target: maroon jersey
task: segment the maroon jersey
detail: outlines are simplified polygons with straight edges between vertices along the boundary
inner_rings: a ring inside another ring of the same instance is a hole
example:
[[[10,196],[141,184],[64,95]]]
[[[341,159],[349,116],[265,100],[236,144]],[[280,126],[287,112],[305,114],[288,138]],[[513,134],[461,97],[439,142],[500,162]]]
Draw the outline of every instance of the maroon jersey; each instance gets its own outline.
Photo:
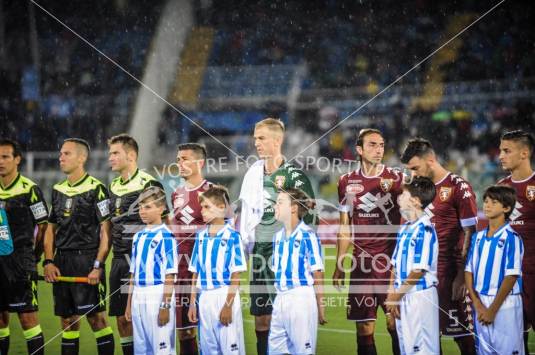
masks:
[[[383,167],[382,171],[374,176],[367,176],[361,172],[361,168],[340,177],[338,184],[339,207],[340,211],[349,213],[352,224],[353,241],[356,246],[353,251],[355,255],[372,255],[385,254],[390,258],[396,243],[396,235],[400,220],[399,208],[397,204],[397,197],[401,194],[402,174],[398,171],[388,167]]]
[[[184,186],[179,187],[172,193],[171,200],[173,208],[173,225],[172,230],[177,240],[179,253],[188,256],[188,258],[182,257],[179,258],[179,269],[187,269],[195,241],[195,232],[205,226],[202,217],[200,204],[198,198],[199,194],[207,190],[212,184],[204,179],[197,187],[190,189]]]
[[[523,261],[523,270],[531,273],[535,273],[535,184],[535,172],[530,177],[524,180],[518,181],[513,180],[511,176],[506,177],[498,182],[500,184],[505,184],[513,187],[516,191],[516,205],[510,217],[510,223],[514,230],[522,237],[525,249]]]
[[[436,195],[432,203],[424,210],[430,217],[436,231],[439,244],[439,249],[437,269],[438,273],[455,271],[455,265],[462,263],[461,254],[462,243],[464,240],[464,234],[463,227],[477,226],[477,207],[476,198],[471,185],[461,177],[452,173],[448,173],[443,179],[435,184],[436,190]]]

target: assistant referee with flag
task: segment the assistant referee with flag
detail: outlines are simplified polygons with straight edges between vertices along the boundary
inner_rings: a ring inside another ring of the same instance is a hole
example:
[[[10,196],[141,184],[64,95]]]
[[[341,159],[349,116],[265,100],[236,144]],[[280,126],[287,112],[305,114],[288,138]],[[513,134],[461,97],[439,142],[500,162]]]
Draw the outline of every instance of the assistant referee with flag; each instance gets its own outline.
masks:
[[[108,190],[100,181],[87,174],[84,167],[90,152],[89,144],[83,139],[71,138],[64,141],[59,158],[61,170],[67,175],[67,179],[55,185],[52,194],[52,204],[48,227],[45,236],[45,261],[43,262],[45,278],[48,282],[53,282],[54,307],[55,315],[61,317],[63,333],[61,346],[63,355],[79,354],[79,317],[86,315],[95,336],[99,355],[114,354],[114,341],[112,328],[108,325],[105,313],[106,305],[105,298],[106,294],[104,264],[109,251],[110,213]],[[90,284],[68,283],[56,282],[58,276],[87,276]]]

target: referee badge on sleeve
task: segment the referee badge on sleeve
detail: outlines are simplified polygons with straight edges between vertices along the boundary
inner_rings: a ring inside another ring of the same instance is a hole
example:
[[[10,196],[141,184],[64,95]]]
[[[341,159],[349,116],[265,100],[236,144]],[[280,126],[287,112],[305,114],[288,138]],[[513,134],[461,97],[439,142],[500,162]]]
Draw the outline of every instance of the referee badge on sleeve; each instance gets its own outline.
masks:
[[[110,203],[109,199],[106,199],[102,201],[97,203],[97,206],[101,215],[102,216],[106,216],[110,214],[109,201]]]
[[[43,202],[40,202],[29,206],[35,219],[37,220],[43,218],[47,216],[47,212]]]

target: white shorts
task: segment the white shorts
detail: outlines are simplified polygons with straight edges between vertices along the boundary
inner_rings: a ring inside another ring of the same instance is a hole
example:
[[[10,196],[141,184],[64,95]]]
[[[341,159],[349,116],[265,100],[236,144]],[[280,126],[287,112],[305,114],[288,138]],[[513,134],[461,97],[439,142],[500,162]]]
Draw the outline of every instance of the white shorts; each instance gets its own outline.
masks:
[[[435,354],[440,354],[439,310],[439,306],[438,295],[436,287],[431,287],[427,289],[406,294],[402,299],[400,303],[400,319],[396,319],[396,327],[400,346],[401,354],[424,354],[428,355]]]
[[[316,297],[313,286],[300,286],[284,292],[278,292],[274,302],[269,337],[269,354],[313,354],[316,350],[316,345],[318,322],[318,312],[317,308]]]
[[[522,299],[521,295],[509,295],[504,301],[497,313],[494,322],[489,325],[482,325],[477,319],[477,315],[474,310],[475,338],[477,354],[516,354],[521,355],[525,353],[524,349],[523,334],[523,314]],[[495,296],[478,295],[481,301],[485,307],[489,307],[495,299]]]
[[[133,291],[132,300],[132,320],[134,344],[134,354],[142,354],[167,355],[176,353],[175,344],[175,303],[171,301],[171,308],[169,311],[169,322],[162,327],[158,326],[159,307],[162,301],[164,292],[164,285],[144,286],[135,286]]]
[[[232,310],[232,322],[227,326],[220,324],[220,313],[226,301],[229,288],[228,286],[223,286],[216,289],[210,290],[202,290],[199,297],[199,306],[198,310],[199,326],[199,341],[202,354],[245,354],[245,350],[242,315],[239,291],[235,294]]]

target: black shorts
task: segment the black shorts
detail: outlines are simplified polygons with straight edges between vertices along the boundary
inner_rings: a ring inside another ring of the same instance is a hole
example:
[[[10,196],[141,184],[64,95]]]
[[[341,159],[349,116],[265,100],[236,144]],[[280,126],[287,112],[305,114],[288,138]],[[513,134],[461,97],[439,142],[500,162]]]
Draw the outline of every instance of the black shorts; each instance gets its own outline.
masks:
[[[37,274],[34,254],[31,248],[15,250],[12,254],[5,256],[0,256],[0,311],[6,311],[16,313],[21,313],[38,311],[37,286]]]
[[[86,284],[57,282],[53,284],[54,308],[55,315],[62,317],[69,317],[73,315],[91,315],[106,310],[106,290],[105,271],[103,268],[99,285],[92,285]],[[58,251],[54,259],[55,266],[58,267],[62,276],[80,276],[85,277],[91,272],[97,253],[97,249],[90,251]]]
[[[252,263],[250,285],[250,296],[251,300],[250,311],[251,315],[256,316],[271,315],[272,313],[274,300],[276,295],[276,290],[274,286],[275,277],[269,266],[270,259],[272,254],[272,245],[266,246],[262,244],[266,243],[256,243],[252,255],[251,253]]]
[[[130,266],[126,255],[119,254],[112,259],[111,271],[109,276],[110,294],[109,301],[110,299],[109,316],[124,316],[128,298],[128,294],[130,274],[129,270]]]

